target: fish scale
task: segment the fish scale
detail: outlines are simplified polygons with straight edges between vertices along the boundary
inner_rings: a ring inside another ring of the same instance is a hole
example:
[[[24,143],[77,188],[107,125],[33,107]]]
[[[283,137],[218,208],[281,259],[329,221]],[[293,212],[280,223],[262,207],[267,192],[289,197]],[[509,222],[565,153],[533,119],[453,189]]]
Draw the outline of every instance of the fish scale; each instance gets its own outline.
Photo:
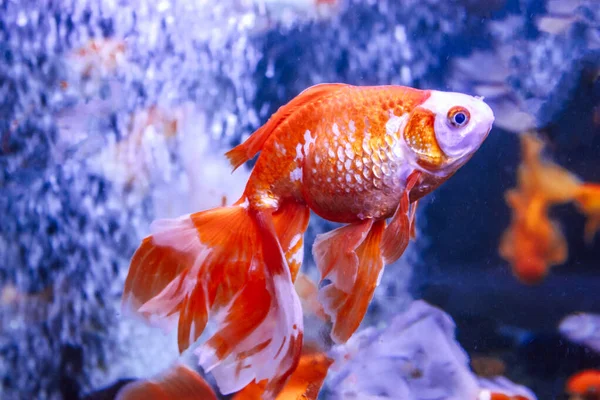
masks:
[[[328,219],[339,222],[352,222],[358,219],[388,217],[397,206],[402,187],[409,171],[404,171],[406,163],[400,150],[401,142],[400,125],[396,124],[396,130],[392,132],[387,129],[391,120],[399,119],[428,97],[428,92],[402,87],[343,87],[332,94],[300,109],[276,129],[265,145],[247,186],[250,204],[269,207],[281,200],[292,198],[305,202],[318,214]]]

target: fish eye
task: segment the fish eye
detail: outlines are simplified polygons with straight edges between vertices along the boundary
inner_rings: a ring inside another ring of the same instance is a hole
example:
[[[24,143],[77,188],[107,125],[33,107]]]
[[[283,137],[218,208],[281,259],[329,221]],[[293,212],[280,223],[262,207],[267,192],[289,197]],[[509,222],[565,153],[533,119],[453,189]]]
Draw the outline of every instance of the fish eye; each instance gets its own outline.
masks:
[[[447,116],[448,120],[452,126],[457,127],[461,127],[465,125],[469,122],[470,118],[470,114],[468,110],[463,107],[458,106],[451,108],[448,112]]]

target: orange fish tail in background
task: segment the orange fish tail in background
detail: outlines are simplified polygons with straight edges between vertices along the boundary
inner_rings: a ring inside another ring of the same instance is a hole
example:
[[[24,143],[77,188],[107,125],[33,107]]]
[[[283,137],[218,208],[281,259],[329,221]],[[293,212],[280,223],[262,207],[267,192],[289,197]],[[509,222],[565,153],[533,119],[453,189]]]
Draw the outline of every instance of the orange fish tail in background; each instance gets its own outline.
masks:
[[[543,159],[542,154],[544,147],[544,143],[541,138],[533,133],[520,134],[521,140],[522,162],[519,168],[518,174],[519,188],[528,195],[534,195],[542,197],[548,206],[568,203],[572,201],[580,189],[582,183],[580,179],[572,173],[561,166],[549,160]]]
[[[600,184],[584,183],[579,189],[575,197],[576,204],[581,212],[585,214],[588,219],[585,228],[585,238],[587,243],[593,242],[595,235],[600,229]]]
[[[176,365],[161,376],[152,379],[136,381],[128,384],[123,387],[116,396],[115,400],[196,400],[200,399],[205,400],[217,400],[217,397],[210,386],[199,374],[187,367],[182,365]]]

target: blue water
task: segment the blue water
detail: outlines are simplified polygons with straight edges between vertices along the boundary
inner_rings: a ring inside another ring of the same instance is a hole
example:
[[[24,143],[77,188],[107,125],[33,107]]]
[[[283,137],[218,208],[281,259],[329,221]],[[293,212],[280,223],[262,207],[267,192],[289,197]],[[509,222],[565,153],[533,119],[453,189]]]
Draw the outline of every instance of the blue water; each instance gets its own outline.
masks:
[[[544,17],[555,16],[556,2],[543,0],[340,0],[335,10],[319,16],[313,6],[285,6],[284,1],[271,0],[267,6],[243,0],[147,1],[0,1],[0,301],[1,399],[83,399],[124,379],[145,378],[164,370],[177,356],[175,338],[120,314],[120,297],[131,256],[154,218],[175,216],[219,205],[224,195],[230,203],[241,193],[251,164],[233,175],[221,154],[242,141],[282,105],[309,86],[327,81],[363,85],[395,84],[484,95],[498,116],[495,128],[474,158],[443,186],[422,201],[417,218],[418,235],[401,260],[388,267],[362,327],[382,330],[415,299],[422,299],[444,310],[455,321],[457,342],[468,355],[491,355],[504,361],[506,377],[533,390],[540,400],[558,397],[569,375],[586,368],[600,368],[600,354],[559,335],[558,323],[571,312],[600,313],[600,236],[591,245],[583,241],[584,218],[571,207],[557,207],[551,214],[560,221],[569,246],[569,259],[536,288],[520,284],[510,272],[510,266],[498,256],[498,243],[511,218],[503,193],[515,185],[519,154],[519,133],[536,129],[546,138],[548,156],[586,181],[600,182],[600,8],[595,0],[564,0],[572,7],[558,14],[566,22],[550,29],[540,24]],[[305,238],[305,272],[317,278],[310,251],[315,236],[335,225],[314,217]],[[161,123],[148,130],[143,120],[154,105],[162,114]],[[126,142],[129,161],[116,157],[116,144]],[[324,396],[335,395],[334,379],[325,383]],[[506,106],[523,114],[516,125]],[[177,121],[177,135],[168,136],[171,121]],[[90,47],[90,39],[98,40],[99,48]]]

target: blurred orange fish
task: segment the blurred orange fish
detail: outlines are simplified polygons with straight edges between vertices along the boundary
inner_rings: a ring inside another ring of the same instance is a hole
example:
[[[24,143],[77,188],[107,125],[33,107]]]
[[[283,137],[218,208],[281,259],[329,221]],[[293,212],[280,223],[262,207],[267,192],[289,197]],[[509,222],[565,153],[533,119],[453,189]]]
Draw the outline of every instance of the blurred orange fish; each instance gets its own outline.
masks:
[[[561,166],[549,160],[543,159],[541,154],[544,147],[543,141],[538,137],[532,133],[521,134],[521,140],[522,162],[519,168],[518,175],[518,184],[520,189],[529,197],[539,196],[541,201],[549,206],[571,202],[580,188],[582,181],[573,174]]]
[[[539,283],[547,274],[550,267],[556,265],[564,263],[567,258],[568,250],[566,242],[556,222],[551,221],[548,216],[547,204],[540,198],[528,198],[516,191],[509,191],[506,196],[507,202],[513,210],[512,223],[502,237],[499,250],[501,257],[510,262],[512,266],[514,275],[522,282],[528,284]]]
[[[566,384],[565,391],[569,396],[569,400],[600,400],[600,370],[593,370],[591,369],[582,371],[570,377]]]
[[[514,274],[524,283],[532,284],[540,282],[546,275],[551,266],[561,264],[566,261],[568,253],[567,243],[557,223],[550,220],[548,213],[550,206],[574,202],[588,219],[585,229],[585,238],[588,243],[592,241],[600,226],[600,185],[584,182],[566,169],[548,160],[542,160],[543,141],[532,133],[521,134],[522,162],[518,171],[518,187],[507,192],[506,199],[513,212],[513,219],[511,225],[502,237],[499,250],[501,256],[512,264]]]
[[[177,364],[162,375],[153,379],[141,380],[130,383],[123,387],[119,392],[115,400],[194,400],[198,399],[207,400],[218,400],[215,394],[210,386],[198,373],[183,365]]]
[[[600,227],[600,184],[585,183],[572,173],[557,164],[541,159],[541,152],[543,148],[543,141],[531,134],[522,135],[523,163],[519,172],[520,184],[527,193],[534,196],[540,196],[540,200],[550,205],[562,204],[574,201],[578,207],[588,218],[585,230],[586,241],[591,242]]]
[[[512,223],[502,237],[499,249],[500,256],[511,263],[515,276],[524,283],[531,284],[539,283],[547,274],[550,267],[566,262],[568,254],[567,244],[557,223],[548,217],[549,206],[572,201],[581,184],[578,178],[558,165],[540,158],[544,143],[533,134],[521,134],[522,162],[518,171],[518,185],[516,189],[509,190],[506,195],[506,201],[513,211]]]
[[[333,321],[332,338],[337,342],[345,342],[361,323],[385,265],[398,260],[408,244],[417,201],[445,181],[466,163],[486,138],[494,120],[493,112],[481,99],[457,93],[413,89],[399,86],[360,87],[343,84],[321,84],[307,89],[276,112],[269,121],[227,155],[235,169],[260,153],[242,196],[234,205],[195,213],[171,220],[160,220],[153,223],[151,236],[146,237],[133,257],[124,290],[124,304],[151,322],[178,320],[179,349],[183,351],[199,338],[210,318],[216,331],[197,351],[204,371],[213,373],[222,394],[237,392],[253,381],[266,381],[264,399],[275,399],[300,361],[303,333],[303,319],[300,301],[293,284],[303,260],[303,236],[307,227],[311,210],[325,219],[347,225],[317,237],[312,251],[322,279],[329,281],[318,293],[324,309]]]
[[[585,236],[586,242],[591,243],[600,228],[600,184],[587,183],[582,185],[575,196],[575,202],[579,209],[581,211],[587,216],[588,220],[585,227]]]

